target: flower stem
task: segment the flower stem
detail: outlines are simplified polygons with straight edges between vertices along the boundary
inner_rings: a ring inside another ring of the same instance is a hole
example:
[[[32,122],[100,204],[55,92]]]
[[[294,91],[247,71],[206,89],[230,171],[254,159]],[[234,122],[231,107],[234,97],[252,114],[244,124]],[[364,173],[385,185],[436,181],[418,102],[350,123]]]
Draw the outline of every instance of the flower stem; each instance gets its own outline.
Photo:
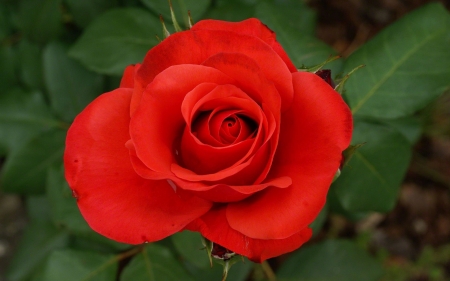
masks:
[[[142,245],[138,245],[140,246],[134,247],[125,252],[119,253],[121,254],[116,255],[116,260],[119,261],[135,255],[136,254],[140,253],[143,250],[144,246]]]
[[[263,271],[267,277],[269,281],[277,281],[276,276],[273,270],[267,261],[265,261],[261,263],[261,266]]]

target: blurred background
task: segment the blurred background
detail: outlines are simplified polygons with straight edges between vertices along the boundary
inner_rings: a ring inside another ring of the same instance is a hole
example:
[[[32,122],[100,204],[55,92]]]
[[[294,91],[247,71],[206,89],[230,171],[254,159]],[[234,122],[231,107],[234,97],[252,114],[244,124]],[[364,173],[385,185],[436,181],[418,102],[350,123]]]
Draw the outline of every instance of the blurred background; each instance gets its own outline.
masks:
[[[326,238],[339,237],[354,239],[360,246],[365,248],[375,257],[382,262],[385,272],[381,280],[436,281],[450,280],[450,93],[448,89],[440,98],[418,114],[423,125],[423,135],[414,147],[413,158],[401,187],[400,197],[393,211],[386,214],[374,213],[359,221],[353,221],[341,215],[332,214],[327,217],[323,229],[310,243]],[[315,12],[317,21],[316,36],[334,49],[339,55],[346,57],[384,28],[409,12],[431,1],[427,0],[379,0],[375,1],[353,0],[342,1],[338,0],[309,0],[304,2]],[[5,281],[6,271],[29,219],[27,214],[22,196],[3,192],[0,188],[0,281]],[[0,42],[0,45],[10,45],[20,41],[22,35],[19,30],[12,28],[12,32]],[[64,11],[67,7],[63,0],[61,8],[65,27],[73,30],[73,24]],[[275,268],[283,262],[283,256],[270,262]],[[14,6],[13,1],[1,0],[0,5]],[[5,160],[5,154],[0,154],[0,170]],[[450,1],[440,1],[449,9]],[[7,67],[5,62],[0,62],[0,67]],[[251,5],[254,1],[244,1]],[[0,25],[4,24],[0,16]],[[130,3],[139,1],[125,1]]]

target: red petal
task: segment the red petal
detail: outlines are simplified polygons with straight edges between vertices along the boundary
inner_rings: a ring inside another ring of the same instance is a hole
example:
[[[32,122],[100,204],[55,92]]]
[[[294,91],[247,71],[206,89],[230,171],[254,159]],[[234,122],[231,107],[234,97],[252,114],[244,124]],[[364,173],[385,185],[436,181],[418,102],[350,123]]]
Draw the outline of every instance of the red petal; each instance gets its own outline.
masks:
[[[291,72],[296,72],[297,68],[293,64],[281,46],[276,40],[276,34],[271,30],[259,20],[255,18],[251,18],[240,22],[229,22],[217,20],[203,20],[197,23],[193,26],[191,30],[217,30],[230,31],[241,34],[249,35],[257,37],[262,40],[274,49],[274,50],[283,60],[289,68]]]
[[[281,239],[286,238],[302,230],[314,220],[325,203],[327,192],[340,163],[342,151],[350,144],[352,128],[352,117],[349,109],[338,93],[319,77],[314,74],[303,72],[293,73],[295,94],[293,105],[282,117],[282,122],[279,145],[268,179],[284,176],[292,177],[293,185],[287,189],[269,188],[243,201],[229,205],[227,212],[227,217],[231,227],[250,237],[264,239]]]
[[[135,72],[139,69],[140,65],[141,64],[137,64],[135,65],[130,65],[125,68],[124,73],[121,80],[120,84],[120,88],[133,88],[134,86]]]
[[[171,170],[181,181],[190,181],[194,182],[199,181],[209,181],[213,183],[218,183],[230,185],[239,185],[260,184],[257,180],[262,176],[266,176],[268,167],[271,163],[270,154],[273,149],[271,148],[270,143],[267,142],[258,148],[255,154],[245,161],[240,161],[232,166],[223,169],[217,172],[209,174],[198,174],[175,163],[172,163]],[[257,141],[257,139],[249,150],[250,151],[256,150],[253,147]]]
[[[281,255],[299,248],[303,244],[310,239],[312,233],[311,229],[307,228],[303,229],[289,237],[285,239],[276,239],[267,240],[250,238],[230,227],[225,214],[225,207],[212,209],[200,218],[189,224],[185,229],[199,232],[209,240],[221,245],[226,248],[234,252],[247,257],[254,262],[261,262],[269,258]]]
[[[182,106],[182,111],[187,124],[182,138],[180,155],[183,161],[183,166],[199,174],[210,174],[219,172],[223,169],[240,164],[247,159],[252,153],[254,138],[247,139],[234,143],[225,143],[220,134],[224,119],[234,114],[241,113],[253,119],[257,123],[261,122],[262,117],[260,107],[245,94],[233,85],[220,85],[215,87],[212,91],[204,93],[204,89],[210,90],[205,83],[203,87],[197,87],[186,96]],[[199,115],[199,112],[208,112],[209,116],[199,116],[196,121],[192,118]],[[235,136],[233,141],[239,139]],[[189,125],[193,123],[193,128]]]
[[[353,125],[352,116],[348,106],[344,101],[339,93],[338,93],[321,78],[313,73],[303,72],[293,74],[295,94],[299,96],[299,101],[297,104],[302,103],[303,117],[315,115],[315,119],[309,117],[308,122],[303,122],[304,130],[310,133],[314,132],[314,135],[321,135],[330,142],[338,146],[341,151],[346,149],[349,145],[352,137]],[[295,113],[290,113],[294,115]]]
[[[212,56],[203,62],[203,65],[209,66],[219,70],[231,77],[236,81],[235,85],[241,89],[259,104],[266,104],[274,114],[279,114],[281,102],[281,111],[285,111],[289,108],[293,98],[292,78],[290,73],[283,72],[281,68],[278,72],[266,73],[261,67],[260,62],[255,62],[254,59],[247,55],[235,53],[220,53]],[[279,84],[283,84],[282,88]]]
[[[291,74],[285,63],[275,51],[268,45],[258,38],[233,32],[225,31],[198,30],[192,31],[178,32],[170,36],[149,51],[146,56],[142,65],[137,73],[136,82],[136,90],[133,95],[131,107],[132,114],[139,104],[141,99],[142,91],[154,78],[159,73],[170,66],[182,64],[200,64],[210,57],[222,52],[242,54],[247,56],[257,63],[263,73],[269,80],[273,82],[278,91],[284,95],[292,94]]]
[[[169,179],[174,182],[179,186],[186,190],[193,190],[197,196],[204,198],[210,201],[219,202],[232,202],[244,199],[256,192],[260,191],[268,187],[286,188],[292,184],[292,180],[288,177],[282,177],[273,179],[262,184],[254,185],[241,185],[235,186],[223,184],[218,184],[211,182],[192,182],[183,180],[175,176],[169,176]],[[167,176],[161,174],[148,169],[135,154],[133,145],[130,149],[130,155],[134,169],[141,177],[154,180],[167,179]],[[173,169],[178,173],[177,169],[184,169],[185,172],[193,174],[192,172],[177,165],[174,165]]]
[[[187,125],[193,133],[195,133],[197,138],[206,144],[217,147],[221,146],[225,146],[220,140],[219,131],[211,131],[211,118],[215,116],[216,112],[220,112],[232,109],[250,118],[256,123],[260,123],[262,114],[260,106],[253,101],[248,95],[234,85],[211,85],[204,83],[186,95],[181,108],[183,116]],[[240,141],[245,139],[245,133],[235,140]],[[210,115],[200,113],[210,111]]]
[[[136,150],[136,154],[147,167],[154,171],[171,175],[171,164],[177,162],[176,156],[176,150],[186,124],[181,113],[181,108],[182,102],[186,95],[198,85],[202,83],[208,83],[227,84],[232,82],[232,80],[219,71],[213,68],[197,65],[177,65],[169,68],[159,74],[147,88],[145,92],[139,107],[131,118],[130,129],[131,138]]]
[[[211,174],[232,166],[245,156],[252,146],[253,140],[249,139],[236,144],[224,147],[214,147],[201,143],[189,132],[185,130],[182,140],[181,153],[180,151],[182,157],[184,166],[197,173],[198,174]]]
[[[102,95],[95,100],[81,113],[77,116],[68,132],[64,160],[66,172],[66,178],[71,188],[77,195],[77,202],[81,212],[88,223],[94,230],[109,238],[121,242],[135,244],[162,239],[178,231],[193,220],[206,212],[212,206],[209,202],[187,194],[181,190],[175,193],[170,184],[166,180],[160,181],[147,180],[138,176],[131,165],[128,149],[124,146],[129,138],[128,127],[130,119],[129,107],[132,89],[119,89]]]
[[[216,202],[234,202],[242,200],[248,197],[257,192],[269,187],[280,188],[284,188],[288,187],[292,184],[292,180],[288,177],[280,177],[262,184],[248,185],[237,185],[237,186],[221,184],[211,185],[202,184],[202,185],[199,189],[199,183],[196,188],[196,195],[208,200]],[[200,190],[202,186],[204,190]]]
[[[255,162],[259,164],[264,163],[266,165],[259,165],[261,169],[256,169],[255,165],[249,165],[247,170],[253,169],[249,174],[259,173],[258,177],[254,178],[254,183],[259,183],[264,180],[271,166],[274,153],[278,143],[278,138],[280,127],[280,96],[282,100],[282,106],[281,110],[287,110],[290,106],[293,96],[293,90],[288,90],[282,91],[275,89],[273,83],[265,77],[253,59],[245,55],[232,53],[221,53],[211,57],[203,63],[205,65],[210,66],[220,70],[237,81],[236,84],[256,101],[260,103],[268,122],[261,125],[271,127],[263,132],[267,134],[264,139],[264,142],[270,142],[264,147],[269,150],[261,152],[259,156],[266,155],[266,157],[260,158]],[[242,174],[235,175],[244,179],[248,179],[248,176],[242,177]],[[283,78],[287,81],[291,81],[292,78]],[[249,184],[247,182],[242,184]],[[236,185],[239,183],[232,183]]]
[[[263,107],[263,110],[269,118],[269,122],[264,118],[260,125],[259,129],[252,146],[246,156],[234,165],[212,174],[197,174],[188,169],[182,167],[177,164],[172,164],[172,172],[182,181],[195,182],[200,181],[211,182],[214,184],[224,184],[234,186],[247,186],[251,184],[259,184],[266,176],[272,162],[272,156],[275,150],[274,143],[277,143],[278,135],[274,133],[276,126],[273,120],[274,119],[270,112],[265,111]],[[182,187],[184,188],[191,189],[183,184]]]

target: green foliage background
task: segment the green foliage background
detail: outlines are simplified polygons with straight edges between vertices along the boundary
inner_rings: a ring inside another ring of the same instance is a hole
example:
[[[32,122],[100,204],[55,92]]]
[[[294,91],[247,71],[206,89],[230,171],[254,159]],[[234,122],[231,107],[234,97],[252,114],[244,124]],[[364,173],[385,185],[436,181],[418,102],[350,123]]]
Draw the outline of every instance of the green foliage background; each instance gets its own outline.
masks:
[[[117,87],[124,67],[141,61],[147,51],[163,37],[158,15],[162,14],[170,29],[170,14],[167,0],[0,0],[0,155],[5,159],[0,176],[1,191],[24,195],[30,220],[6,277],[8,281],[149,280],[220,280],[222,268],[217,265],[211,269],[197,233],[180,233],[157,243],[134,247],[111,241],[93,232],[82,218],[63,176],[62,158],[66,131],[77,114],[96,96]],[[315,233],[319,232],[328,213],[339,213],[351,219],[360,219],[371,212],[389,212],[396,202],[400,185],[411,158],[411,148],[421,135],[421,120],[414,114],[450,87],[450,16],[443,6],[435,3],[424,6],[393,24],[347,58],[338,60],[328,65],[339,80],[357,66],[364,64],[347,82],[343,96],[351,108],[355,118],[354,144],[365,143],[354,155],[330,191],[327,205],[313,225]],[[336,52],[315,37],[316,14],[301,1],[287,0],[258,1],[254,0],[173,0],[173,5],[178,18],[187,27],[187,10],[191,11],[194,21],[207,18],[235,21],[256,16],[272,29],[292,60],[299,67],[318,65]],[[376,281],[384,273],[381,264],[352,240],[327,240],[301,248],[282,262],[276,273],[279,280],[343,280]],[[264,280],[261,266],[245,260],[234,265],[229,275],[229,280]]]

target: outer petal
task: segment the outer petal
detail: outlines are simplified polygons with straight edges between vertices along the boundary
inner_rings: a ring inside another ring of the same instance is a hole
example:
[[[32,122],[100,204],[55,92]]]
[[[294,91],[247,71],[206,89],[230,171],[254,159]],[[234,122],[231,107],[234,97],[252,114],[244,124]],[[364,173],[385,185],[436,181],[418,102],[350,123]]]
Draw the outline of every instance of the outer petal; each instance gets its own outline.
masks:
[[[325,202],[327,193],[335,173],[339,167],[342,152],[350,143],[352,128],[352,120],[350,110],[338,93],[319,77],[310,73],[300,72],[293,75],[295,95],[293,104],[289,111],[282,116],[280,140],[271,171],[268,176],[268,180],[282,176],[288,176],[292,178],[293,182],[291,187],[284,189],[270,188],[245,200],[228,205],[227,212],[227,217],[231,227],[249,237],[264,239],[280,239],[289,237],[307,227],[319,213]]]
[[[289,68],[291,72],[296,72],[297,68],[293,64],[281,46],[276,40],[276,34],[271,30],[259,20],[255,18],[251,18],[240,22],[229,22],[217,20],[203,20],[197,23],[193,26],[191,30],[218,30],[231,31],[236,33],[254,36],[259,38],[269,45],[283,60]]]
[[[121,80],[120,84],[120,88],[133,88],[134,86],[135,73],[136,73],[140,66],[140,64],[135,64],[137,65],[130,65],[125,68],[124,73]]]
[[[81,212],[88,223],[94,230],[109,238],[122,242],[134,244],[162,239],[178,231],[193,220],[205,213],[212,206],[209,202],[187,194],[175,192],[167,181],[156,181],[144,179],[137,175],[131,166],[129,153],[124,144],[129,139],[128,126],[130,120],[129,105],[131,98],[132,90],[123,88],[102,95],[95,100],[81,113],[77,117],[68,132],[64,160],[66,171],[66,179],[77,198],[77,202]]]
[[[139,104],[143,90],[154,78],[159,73],[170,66],[182,64],[201,64],[207,59],[212,56],[222,52],[235,53],[245,55],[257,62],[261,71],[268,80],[272,81],[277,89],[281,93],[292,93],[291,73],[285,63],[275,51],[269,46],[258,38],[251,36],[238,34],[234,32],[224,31],[198,30],[192,31],[178,32],[170,36],[149,51],[137,73],[135,84],[136,90],[133,95],[131,106],[132,113],[136,109]],[[289,107],[288,102],[283,107]]]
[[[246,257],[255,262],[261,262],[269,258],[281,255],[299,248],[302,244],[309,240],[312,234],[311,229],[306,228],[285,239],[270,240],[254,239],[246,236],[230,227],[227,221],[224,208],[222,207],[210,210],[209,212],[186,227],[187,230],[198,231],[205,237],[210,240],[225,247],[226,248]]]

